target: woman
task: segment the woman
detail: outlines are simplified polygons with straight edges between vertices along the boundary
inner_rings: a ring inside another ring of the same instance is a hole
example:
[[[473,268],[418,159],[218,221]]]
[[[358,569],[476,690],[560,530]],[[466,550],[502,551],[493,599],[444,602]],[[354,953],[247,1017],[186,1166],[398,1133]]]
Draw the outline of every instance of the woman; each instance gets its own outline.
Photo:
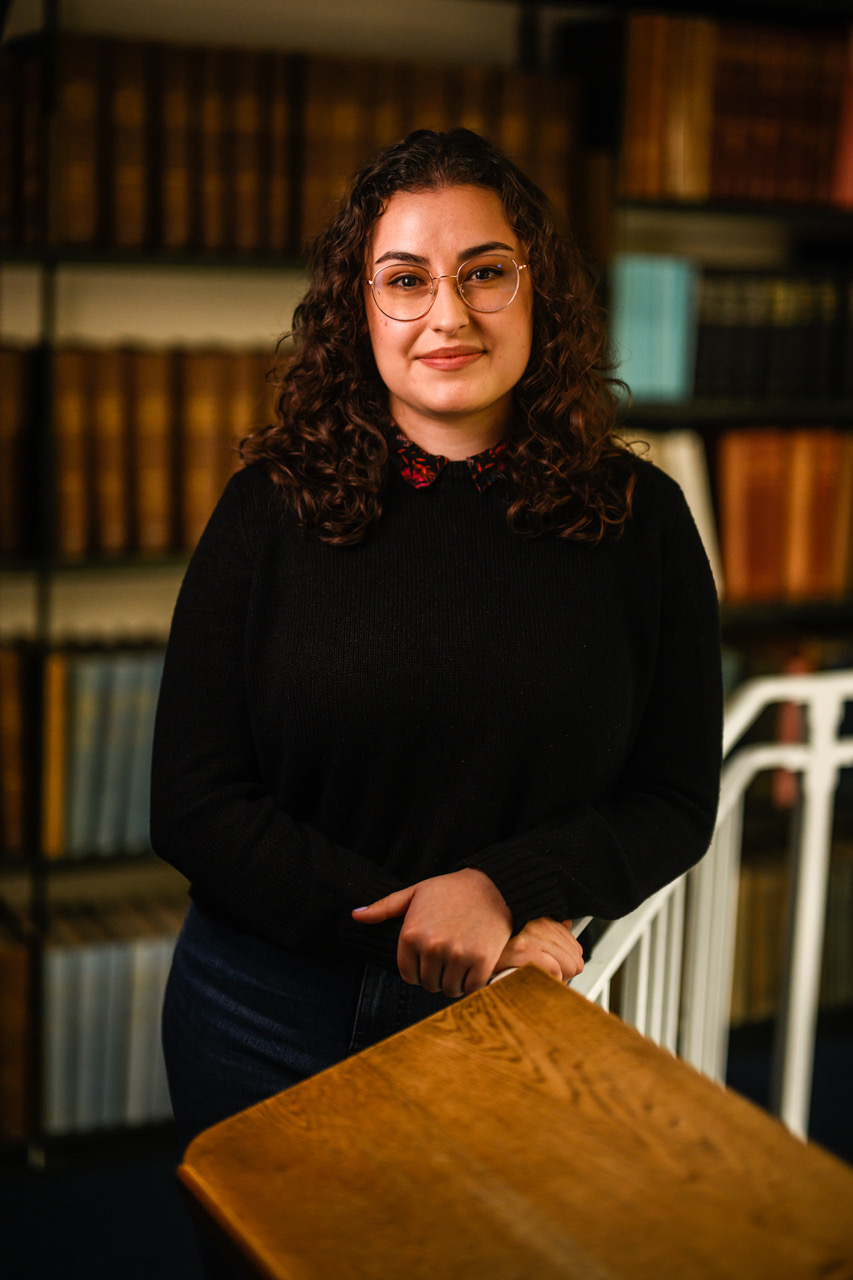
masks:
[[[200,1129],[482,987],[498,969],[532,960],[565,980],[583,967],[569,924],[580,913],[614,919],[701,857],[713,829],[720,757],[721,707],[716,599],[707,560],[679,488],[614,440],[615,400],[606,375],[604,328],[573,244],[559,235],[543,194],[491,145],[464,129],[445,134],[418,131],[362,169],[318,246],[313,282],[295,317],[295,355],[282,378],[278,423],[243,442],[244,469],[231,480],[192,559],[176,608],[158,709],[152,797],[153,847],[191,879],[193,904],[177,948],[164,1014],[164,1039],[176,1120],[184,1142]]]

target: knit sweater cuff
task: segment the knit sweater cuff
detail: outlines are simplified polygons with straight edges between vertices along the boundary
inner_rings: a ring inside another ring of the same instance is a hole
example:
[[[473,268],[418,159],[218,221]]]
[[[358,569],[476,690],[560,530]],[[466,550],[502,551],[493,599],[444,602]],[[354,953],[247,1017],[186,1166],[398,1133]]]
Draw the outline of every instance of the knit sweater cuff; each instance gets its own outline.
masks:
[[[514,932],[519,931],[529,920],[545,917],[561,920],[566,916],[565,896],[562,890],[559,878],[552,864],[535,856],[518,844],[495,846],[467,859],[456,868],[473,867],[483,871],[496,885],[512,914]]]
[[[370,925],[362,924],[355,921],[348,921],[342,932],[342,942],[348,952],[362,960],[372,962],[394,973],[398,973],[397,958],[397,949],[402,919],[393,919]]]

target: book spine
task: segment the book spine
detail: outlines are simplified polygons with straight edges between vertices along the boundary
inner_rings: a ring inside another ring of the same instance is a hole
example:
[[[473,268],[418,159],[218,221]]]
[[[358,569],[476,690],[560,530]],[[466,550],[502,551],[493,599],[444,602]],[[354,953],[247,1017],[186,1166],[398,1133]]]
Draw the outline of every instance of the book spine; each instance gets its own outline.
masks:
[[[133,544],[141,554],[150,556],[164,554],[173,548],[175,541],[174,516],[175,501],[174,446],[175,412],[175,373],[173,352],[136,349],[128,353],[129,453],[132,488]]]
[[[160,158],[160,171],[157,242],[170,251],[196,248],[201,242],[200,157],[201,56],[199,49],[177,45],[165,44],[158,47],[156,58],[160,89],[155,102],[156,126]]]
[[[282,53],[261,54],[261,73],[264,86],[263,98],[265,126],[262,136],[262,170],[265,176],[264,196],[262,205],[263,247],[273,253],[284,253],[295,248],[293,225],[296,194],[293,183],[295,114],[292,94],[295,78],[295,60]]]
[[[234,247],[238,252],[251,253],[263,248],[262,209],[262,156],[263,128],[262,67],[260,55],[249,50],[239,50],[234,53],[232,113],[232,164],[234,227]]]
[[[66,798],[68,714],[68,659],[64,652],[54,651],[47,654],[44,665],[43,682],[43,748],[41,822],[41,845],[44,856],[48,858],[59,858],[65,853],[66,824],[65,820]]]
[[[64,559],[80,559],[88,553],[90,542],[89,479],[91,473],[90,456],[90,426],[92,353],[81,348],[58,348],[54,353],[54,423],[56,503],[56,549]]]
[[[31,950],[26,942],[5,932],[0,941],[0,1059],[0,1136],[8,1142],[22,1142],[30,1135],[32,1120],[32,1093],[31,1012],[33,993]]]
[[[59,245],[93,245],[103,243],[103,210],[100,196],[103,179],[103,149],[100,136],[100,123],[103,118],[103,92],[102,43],[94,37],[65,35],[59,47],[56,93],[57,112],[56,179],[57,196],[54,209],[53,238]]]
[[[224,368],[222,352],[197,350],[181,352],[180,456],[181,542],[186,549],[194,548],[212,512],[220,493],[220,482],[223,470],[223,442],[227,430],[223,423],[224,405]]]
[[[109,69],[108,130],[108,187],[109,195],[108,222],[110,243],[120,248],[141,248],[151,242],[151,206],[150,193],[154,177],[151,157],[153,54],[151,46],[145,42],[115,41],[108,46],[106,59]]]
[[[108,348],[93,352],[92,428],[94,448],[94,540],[97,551],[106,556],[117,556],[126,552],[129,546],[128,441],[128,404],[125,353],[121,350]]]
[[[201,248],[209,252],[222,251],[228,247],[227,228],[228,217],[227,202],[228,112],[227,59],[224,51],[211,47],[203,50],[201,70],[200,137]]]
[[[22,553],[25,547],[27,476],[25,445],[28,433],[27,375],[28,371],[28,354],[24,349],[0,345],[0,556],[12,556]]]
[[[26,758],[24,695],[24,655],[20,650],[5,646],[0,649],[0,857],[20,856],[25,852],[27,831]]]

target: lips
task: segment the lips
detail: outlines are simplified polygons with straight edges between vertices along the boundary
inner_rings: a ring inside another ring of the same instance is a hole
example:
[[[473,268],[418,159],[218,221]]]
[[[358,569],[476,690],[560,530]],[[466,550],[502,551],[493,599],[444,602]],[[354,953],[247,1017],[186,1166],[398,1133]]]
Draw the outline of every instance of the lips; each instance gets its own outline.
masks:
[[[450,371],[464,368],[478,360],[484,353],[483,349],[467,346],[452,347],[436,349],[417,357],[418,361],[430,368]]]

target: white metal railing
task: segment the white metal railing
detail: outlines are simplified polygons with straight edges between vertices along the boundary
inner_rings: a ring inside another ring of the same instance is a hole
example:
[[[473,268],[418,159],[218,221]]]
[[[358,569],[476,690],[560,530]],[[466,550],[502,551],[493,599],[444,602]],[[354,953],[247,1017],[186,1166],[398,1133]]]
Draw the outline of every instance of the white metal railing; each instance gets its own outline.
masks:
[[[774,1110],[794,1133],[806,1136],[811,1089],[834,802],[840,769],[853,765],[853,737],[839,737],[846,702],[853,702],[853,671],[760,678],[743,684],[727,706],[724,735],[724,763],[717,823],[709,853],[690,873],[662,889],[625,918],[611,924],[571,987],[609,1009],[612,984],[618,973],[621,985],[619,1011],[624,1019],[713,1078],[724,1079],[734,961],[736,917],[745,792],[759,772],[783,767],[802,776],[802,808],[794,857],[784,978],[774,1054]],[[807,742],[738,744],[766,707],[777,703],[797,703],[807,710]]]

